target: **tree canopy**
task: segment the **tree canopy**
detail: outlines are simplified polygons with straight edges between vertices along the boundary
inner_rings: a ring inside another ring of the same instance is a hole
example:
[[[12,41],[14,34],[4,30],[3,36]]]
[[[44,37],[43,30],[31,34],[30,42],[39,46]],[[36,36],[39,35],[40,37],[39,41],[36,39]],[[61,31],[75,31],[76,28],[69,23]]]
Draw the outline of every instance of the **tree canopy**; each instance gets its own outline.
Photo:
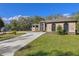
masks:
[[[1,17],[0,18],[0,28],[4,27],[4,23]]]
[[[32,16],[32,21],[33,25],[34,23],[39,24],[40,21],[45,20],[43,17],[38,16],[34,16],[33,18]]]

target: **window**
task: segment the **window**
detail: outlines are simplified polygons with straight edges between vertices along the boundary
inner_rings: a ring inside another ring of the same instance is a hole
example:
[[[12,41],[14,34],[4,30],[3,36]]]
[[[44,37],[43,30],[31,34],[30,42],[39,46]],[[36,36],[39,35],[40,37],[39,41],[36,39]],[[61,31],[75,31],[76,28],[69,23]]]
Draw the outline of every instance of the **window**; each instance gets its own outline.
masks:
[[[38,25],[35,26],[38,27]]]
[[[33,27],[35,27],[34,25]]]

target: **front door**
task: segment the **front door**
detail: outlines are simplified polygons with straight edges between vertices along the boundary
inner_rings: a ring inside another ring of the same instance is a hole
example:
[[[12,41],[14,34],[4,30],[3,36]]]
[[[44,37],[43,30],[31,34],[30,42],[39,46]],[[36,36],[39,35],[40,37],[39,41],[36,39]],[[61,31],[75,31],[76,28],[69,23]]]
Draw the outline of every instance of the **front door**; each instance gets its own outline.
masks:
[[[55,23],[52,23],[52,31],[55,31]]]
[[[68,31],[68,23],[64,23],[64,29],[67,33]]]

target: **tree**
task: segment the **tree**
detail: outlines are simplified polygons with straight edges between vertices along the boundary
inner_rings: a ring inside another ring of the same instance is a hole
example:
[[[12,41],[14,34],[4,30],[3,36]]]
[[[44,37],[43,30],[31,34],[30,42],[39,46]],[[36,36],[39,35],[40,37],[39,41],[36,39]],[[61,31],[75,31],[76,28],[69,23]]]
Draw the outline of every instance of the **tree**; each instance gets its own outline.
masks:
[[[79,20],[79,13],[75,13],[75,15],[74,13],[72,17],[77,20]]]
[[[53,16],[49,16],[45,19],[50,20],[54,19],[53,18]]]
[[[75,14],[74,12],[72,18],[78,21],[76,24],[76,32],[79,32],[79,12],[75,12]]]
[[[18,25],[21,30],[31,30],[32,22],[30,17],[21,17],[19,18],[18,19]]]
[[[33,23],[36,24],[34,23],[39,24],[40,21],[44,20],[44,18],[39,16],[36,16],[32,17],[32,23]]]
[[[21,17],[16,18],[18,19],[13,19],[10,23],[10,24],[12,28],[12,29],[25,31],[26,30],[31,30],[32,22],[30,17],[25,17],[21,16]]]
[[[76,34],[79,33],[79,20],[76,24]]]
[[[15,19],[14,18],[11,22],[11,27],[12,25],[11,29],[13,30],[17,30],[17,20]]]
[[[4,23],[1,17],[0,18],[0,30],[3,26],[4,28]]]
[[[57,19],[63,17],[65,17],[59,14],[54,14],[56,15],[51,15],[46,17],[47,20]]]
[[[8,30],[11,30],[11,26],[12,28],[11,24],[5,24],[5,28]]]
[[[18,17],[17,19],[12,19],[11,23],[10,21],[11,29],[26,31],[27,30],[31,30],[32,24],[34,23],[39,24],[40,21],[45,19],[39,16],[31,17],[26,17],[20,16],[22,17]]]

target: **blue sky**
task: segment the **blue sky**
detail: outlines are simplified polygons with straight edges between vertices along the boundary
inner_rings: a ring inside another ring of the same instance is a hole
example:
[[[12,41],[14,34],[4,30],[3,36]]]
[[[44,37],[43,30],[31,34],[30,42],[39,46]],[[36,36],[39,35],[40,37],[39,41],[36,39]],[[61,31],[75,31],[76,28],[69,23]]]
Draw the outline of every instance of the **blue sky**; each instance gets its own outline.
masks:
[[[75,3],[76,4],[72,3],[67,4],[69,3],[62,3],[64,4],[60,3],[61,4],[57,3],[36,3],[38,4],[34,3],[15,3],[17,4],[13,3],[3,3],[5,4],[0,4],[0,16],[5,17],[12,17],[17,15],[30,16],[37,16],[35,15],[40,16],[46,16],[56,14],[69,14],[79,11],[79,4]]]

